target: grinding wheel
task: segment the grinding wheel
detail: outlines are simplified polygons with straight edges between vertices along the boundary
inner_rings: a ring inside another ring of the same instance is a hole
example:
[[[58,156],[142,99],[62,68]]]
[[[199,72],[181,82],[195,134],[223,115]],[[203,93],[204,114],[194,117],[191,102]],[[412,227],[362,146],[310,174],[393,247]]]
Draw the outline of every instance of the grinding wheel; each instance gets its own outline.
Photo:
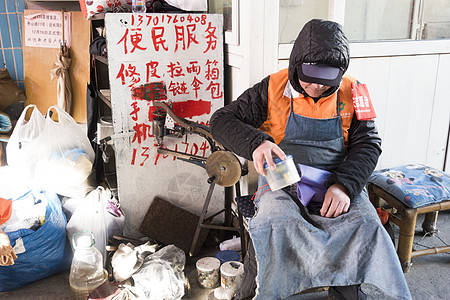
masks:
[[[241,164],[239,160],[233,153],[226,151],[219,150],[214,152],[207,158],[206,163],[206,170],[209,177],[214,177],[214,182],[220,186],[229,187],[233,185],[238,181],[241,176],[241,172],[242,168]]]

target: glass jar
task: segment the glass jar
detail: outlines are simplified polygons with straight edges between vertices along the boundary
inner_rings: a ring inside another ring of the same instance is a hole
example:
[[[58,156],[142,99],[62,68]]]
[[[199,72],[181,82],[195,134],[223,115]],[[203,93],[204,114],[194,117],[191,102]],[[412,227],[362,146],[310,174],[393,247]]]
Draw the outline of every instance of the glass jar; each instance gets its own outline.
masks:
[[[217,286],[219,281],[219,276],[220,262],[217,258],[211,257],[206,257],[198,260],[196,264],[197,271],[198,275],[198,282],[201,287],[206,288],[213,288]]]
[[[234,261],[229,261],[225,263],[220,267],[221,277],[221,286],[225,289],[237,290],[240,286],[242,282],[244,273],[244,266],[242,263]]]

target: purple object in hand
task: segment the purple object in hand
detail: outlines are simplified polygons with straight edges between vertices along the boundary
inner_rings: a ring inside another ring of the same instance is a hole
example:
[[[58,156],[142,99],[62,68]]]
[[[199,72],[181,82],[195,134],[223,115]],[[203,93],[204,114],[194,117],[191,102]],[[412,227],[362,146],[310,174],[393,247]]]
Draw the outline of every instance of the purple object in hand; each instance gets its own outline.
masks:
[[[300,164],[298,164],[301,176],[300,180],[297,184],[297,194],[298,198],[303,205],[313,211],[318,211],[321,207],[324,200],[324,196],[327,190],[326,183],[329,178],[331,174],[330,172],[312,167]]]

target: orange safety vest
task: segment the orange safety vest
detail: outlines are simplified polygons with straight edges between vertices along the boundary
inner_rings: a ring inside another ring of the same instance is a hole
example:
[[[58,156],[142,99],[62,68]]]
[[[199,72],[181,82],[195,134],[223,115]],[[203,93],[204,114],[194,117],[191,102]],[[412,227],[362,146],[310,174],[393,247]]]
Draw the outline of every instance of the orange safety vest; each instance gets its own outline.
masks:
[[[291,99],[283,94],[288,81],[288,69],[284,69],[274,74],[270,75],[268,90],[268,109],[266,121],[261,125],[259,129],[272,136],[277,145],[283,140],[285,133],[285,129],[290,110],[290,105]],[[297,97],[293,99],[293,112],[302,116],[311,118],[322,119],[336,117],[337,92],[327,97],[322,98],[316,102],[310,97],[306,97],[301,94]],[[351,86],[352,82],[356,82],[355,78],[345,74],[340,87],[338,91],[340,96],[340,114],[342,119],[343,133],[346,148],[348,144],[348,131],[350,127],[354,112],[352,97]]]

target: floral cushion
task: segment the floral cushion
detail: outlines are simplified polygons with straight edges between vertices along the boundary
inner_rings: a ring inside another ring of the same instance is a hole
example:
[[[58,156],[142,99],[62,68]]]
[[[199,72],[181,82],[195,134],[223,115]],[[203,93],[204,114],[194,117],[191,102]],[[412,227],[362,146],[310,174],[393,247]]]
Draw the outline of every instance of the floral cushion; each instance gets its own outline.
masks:
[[[392,168],[382,169],[373,173],[369,179],[368,182],[378,186],[398,199],[411,208],[416,208],[448,200],[450,200],[450,174],[441,171],[425,165],[419,164],[409,164]]]

